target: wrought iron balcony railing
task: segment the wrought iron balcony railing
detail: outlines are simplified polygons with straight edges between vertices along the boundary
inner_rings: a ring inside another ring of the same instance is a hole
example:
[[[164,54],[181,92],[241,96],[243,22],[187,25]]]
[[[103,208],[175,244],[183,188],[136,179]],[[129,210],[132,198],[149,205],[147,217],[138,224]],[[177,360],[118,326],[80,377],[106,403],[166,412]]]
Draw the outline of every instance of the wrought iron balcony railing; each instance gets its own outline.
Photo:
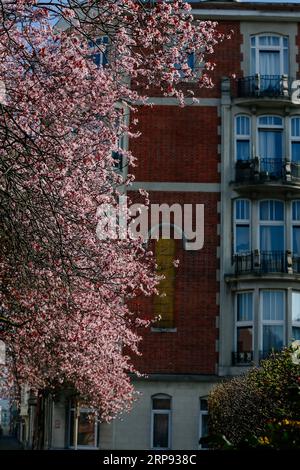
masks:
[[[269,357],[273,354],[279,351],[281,349],[275,348],[270,348],[272,349],[257,351],[257,354],[254,353],[254,351],[240,351],[232,352],[232,365],[235,366],[248,366],[252,364],[255,360],[255,357],[258,362],[259,362]]]
[[[233,260],[236,275],[257,273],[258,274],[279,273],[300,274],[300,256],[292,255],[290,251],[282,252],[284,251],[260,251],[256,250],[252,252],[241,253],[234,255]]]
[[[288,98],[290,95],[290,85],[291,81],[287,75],[265,75],[258,74],[246,77],[238,79],[238,97],[250,97],[254,98],[259,97],[268,97],[273,98],[280,97],[284,97]]]
[[[246,160],[237,160],[235,168],[235,179],[236,183],[259,183],[279,181],[283,183],[288,182],[300,183],[300,162],[292,162],[282,158],[267,158],[255,157],[257,158]]]
[[[252,363],[253,361],[253,351],[243,351],[239,352],[232,352],[232,365],[237,365],[241,366],[244,365],[248,365]]]

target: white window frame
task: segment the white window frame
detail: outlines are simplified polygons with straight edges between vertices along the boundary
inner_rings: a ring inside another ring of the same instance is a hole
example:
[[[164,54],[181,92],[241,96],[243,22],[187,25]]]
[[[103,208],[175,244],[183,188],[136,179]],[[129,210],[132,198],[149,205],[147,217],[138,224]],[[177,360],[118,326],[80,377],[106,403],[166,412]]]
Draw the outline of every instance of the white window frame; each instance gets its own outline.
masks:
[[[252,233],[251,226],[251,200],[250,200],[246,198],[238,198],[234,200],[234,248],[233,252],[238,255],[242,255],[243,253],[244,252],[237,252],[237,227],[242,225],[247,226],[248,224],[249,230],[249,250],[245,253],[250,253],[252,248],[251,247],[252,243],[251,238],[252,240],[251,231]],[[249,204],[249,219],[237,219],[236,215],[237,211],[237,202],[239,201],[247,201]]]
[[[203,416],[208,416],[208,409],[206,410],[202,410],[201,407],[201,400],[205,400],[208,401],[208,397],[206,396],[201,396],[199,399],[199,436],[198,441],[199,449],[206,450],[210,450],[207,448],[203,448],[199,441],[201,440],[199,439],[206,436],[203,436]]]
[[[260,351],[264,352],[267,351],[263,349],[263,328],[266,324],[266,326],[283,326],[283,348],[286,344],[286,333],[287,311],[287,293],[285,289],[260,289],[259,296],[259,305],[260,333],[259,343],[260,347]],[[283,320],[263,320],[263,292],[283,292]]]
[[[235,318],[234,339],[234,347],[233,351],[238,354],[237,345],[237,339],[238,337],[237,332],[239,327],[251,327],[252,329],[252,352],[254,356],[254,291],[252,290],[242,290],[244,291],[240,291],[236,292],[235,299]],[[252,294],[252,320],[250,321],[238,321],[238,296],[244,294]]]
[[[236,162],[239,161],[237,157],[238,157],[237,150],[237,141],[248,141],[249,143],[249,158],[251,161],[252,155],[251,134],[251,128],[252,124],[251,120],[251,116],[247,114],[237,114],[236,116],[235,114],[234,125],[234,138],[235,146],[234,150],[235,160]],[[249,122],[249,134],[238,134],[237,131],[237,120],[242,117],[248,118]]]
[[[250,75],[260,74],[259,65],[259,59],[260,51],[272,51],[279,52],[280,56],[280,76],[285,74],[289,75],[290,66],[289,59],[289,36],[281,35],[273,33],[269,33],[265,32],[267,33],[262,33],[250,36],[250,68],[251,72]],[[259,38],[266,37],[275,37],[279,38],[279,46],[273,46],[275,45],[268,46],[264,46],[259,44]],[[289,71],[284,72],[284,51],[287,50],[288,62],[287,66]],[[252,54],[253,48],[255,51],[255,64],[252,63]],[[287,48],[284,44],[284,39],[288,39],[288,45]],[[253,37],[255,41],[255,45],[252,45],[252,41]]]
[[[261,226],[281,226],[285,229],[286,212],[285,201],[280,200],[276,199],[260,199],[258,202],[258,222],[259,220],[258,227],[258,240],[259,252],[262,252],[261,247]],[[260,207],[262,202],[266,202],[267,201],[279,202],[283,204],[283,219],[282,221],[272,220],[261,220],[260,215]],[[285,238],[285,230],[283,230],[283,253],[285,250],[286,245]]]
[[[77,449],[84,450],[89,450],[98,449],[99,447],[98,443],[99,435],[99,425],[98,418],[96,412],[93,412],[91,409],[83,407],[79,407],[79,414],[82,413],[89,413],[94,414],[95,419],[94,426],[94,433],[95,437],[94,440],[94,444],[93,446],[87,445],[77,445]],[[74,424],[72,425],[75,425],[75,418],[76,408],[71,406],[70,405],[68,416],[69,420],[68,431],[68,447],[71,449],[75,449],[74,445],[71,445],[71,425],[72,413],[73,411],[73,416]]]
[[[172,427],[172,398],[170,395],[161,393],[160,394],[156,394],[151,396],[151,434],[150,432],[151,437],[150,448],[153,450],[171,450],[172,436],[171,437]],[[168,415],[168,447],[154,447],[154,416],[157,414],[163,414]],[[153,400],[156,399],[168,399],[170,402],[170,408],[168,409],[153,409]]]

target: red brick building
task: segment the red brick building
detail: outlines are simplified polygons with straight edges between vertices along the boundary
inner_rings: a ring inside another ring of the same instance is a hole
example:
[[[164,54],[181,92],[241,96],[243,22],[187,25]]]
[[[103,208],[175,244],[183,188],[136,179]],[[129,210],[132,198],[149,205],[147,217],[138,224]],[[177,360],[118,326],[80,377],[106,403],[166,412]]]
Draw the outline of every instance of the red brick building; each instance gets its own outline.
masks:
[[[207,432],[207,396],[211,388],[223,377],[242,373],[273,349],[279,349],[293,339],[300,339],[300,104],[298,96],[300,29],[300,4],[221,1],[192,2],[194,14],[198,18],[218,21],[220,30],[232,33],[231,39],[225,41],[217,48],[213,59],[217,66],[213,73],[214,88],[199,90],[193,82],[183,85],[194,91],[200,101],[195,105],[189,98],[182,109],[174,98],[162,97],[153,90],[152,107],[141,106],[138,114],[141,137],[126,143],[138,159],[138,167],[134,169],[135,180],[128,193],[135,199],[139,187],[149,192],[151,204],[204,204],[204,247],[200,250],[187,250],[183,240],[170,241],[165,246],[153,243],[159,266],[163,252],[165,262],[173,256],[180,260],[179,269],[169,271],[167,302],[141,301],[136,306],[144,316],[151,317],[160,312],[162,320],[145,333],[141,348],[142,356],[136,359],[137,367],[148,376],[135,380],[136,390],[141,393],[130,414],[107,425],[95,426],[89,446],[116,449],[199,449],[199,438]],[[60,420],[64,425],[49,432],[49,447],[68,447],[68,419],[63,402],[54,406],[52,423]],[[202,73],[196,54],[195,67]]]

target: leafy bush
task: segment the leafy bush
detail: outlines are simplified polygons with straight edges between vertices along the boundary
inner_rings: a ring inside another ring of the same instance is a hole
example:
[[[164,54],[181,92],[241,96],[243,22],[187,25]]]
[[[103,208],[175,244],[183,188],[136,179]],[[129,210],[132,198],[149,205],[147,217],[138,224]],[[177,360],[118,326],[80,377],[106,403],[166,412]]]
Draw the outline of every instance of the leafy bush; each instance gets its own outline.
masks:
[[[259,368],[254,367],[246,374],[221,383],[212,390],[209,397],[209,419],[210,441],[214,447],[257,447],[266,446],[278,448],[300,447],[300,341],[295,341],[289,348],[285,348],[279,353],[274,353],[267,359],[262,361]]]

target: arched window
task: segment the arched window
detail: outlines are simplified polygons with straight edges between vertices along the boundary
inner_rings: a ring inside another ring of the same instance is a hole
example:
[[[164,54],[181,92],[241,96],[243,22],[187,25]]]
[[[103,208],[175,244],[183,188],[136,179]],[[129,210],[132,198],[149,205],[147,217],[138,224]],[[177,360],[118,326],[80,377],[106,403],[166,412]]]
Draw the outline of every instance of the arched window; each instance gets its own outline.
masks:
[[[277,178],[282,176],[283,166],[283,119],[279,116],[266,115],[258,117],[258,152],[260,159],[260,171],[271,177]]]
[[[237,161],[243,160],[250,160],[250,140],[251,142],[250,134],[251,136],[250,120],[249,116],[245,115],[237,115],[235,121],[236,148],[235,151]]]
[[[151,449],[171,449],[171,396],[164,394],[158,394],[151,397],[152,401],[151,429]]]
[[[159,294],[154,297],[154,315],[157,319],[155,326],[156,328],[169,329],[174,328],[174,314],[175,292],[175,279],[176,269],[174,264],[176,249],[176,243],[174,239],[168,239],[160,238],[155,243],[155,255],[158,275],[164,276],[164,279],[160,280],[158,288]]]
[[[251,36],[250,42],[251,44],[251,74],[259,74],[263,76],[279,76],[284,74],[289,75],[289,61],[288,52],[289,50],[288,37],[271,34],[262,34],[260,35]],[[265,85],[267,86],[267,80]]]

